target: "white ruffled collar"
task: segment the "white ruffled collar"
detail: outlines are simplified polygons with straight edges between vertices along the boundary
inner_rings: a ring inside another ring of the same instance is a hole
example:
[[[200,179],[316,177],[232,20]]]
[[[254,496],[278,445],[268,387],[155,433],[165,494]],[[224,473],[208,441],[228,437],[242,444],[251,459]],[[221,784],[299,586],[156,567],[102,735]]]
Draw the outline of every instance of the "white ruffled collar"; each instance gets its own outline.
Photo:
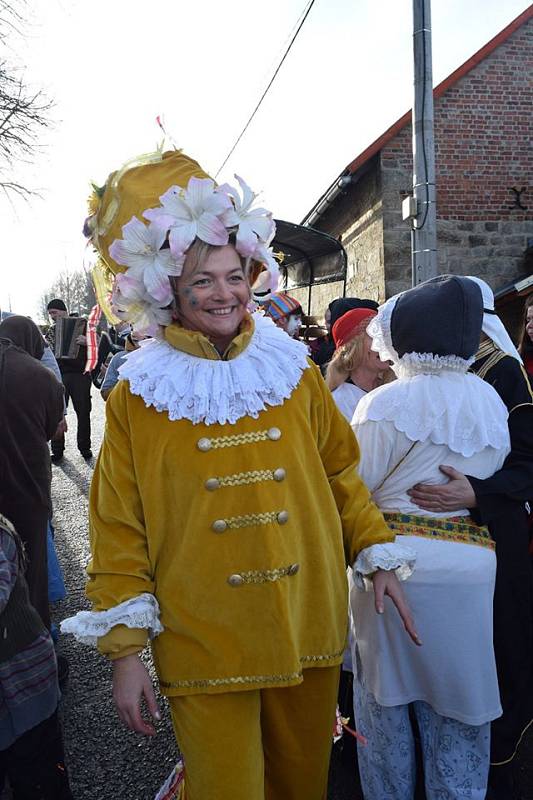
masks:
[[[465,375],[453,370],[445,370],[434,374],[419,374],[414,377],[400,379],[374,390],[361,399],[355,411],[354,422],[359,424],[369,420],[378,422],[384,420],[392,422],[397,431],[404,433],[411,441],[425,441],[429,439],[435,444],[445,444],[454,452],[469,457],[487,447],[498,449],[509,449],[508,416],[507,410],[500,397],[490,385],[473,374]]]
[[[234,423],[246,416],[255,418],[268,406],[281,406],[290,396],[299,383],[304,370],[309,366],[306,345],[291,338],[267,318],[255,313],[254,318],[255,328],[248,346],[232,360],[209,360],[177,350],[165,341],[149,340],[127,356],[119,371],[121,379],[128,380],[131,393],[142,397],[146,405],[168,414],[170,420],[187,419],[194,423],[217,424]]]

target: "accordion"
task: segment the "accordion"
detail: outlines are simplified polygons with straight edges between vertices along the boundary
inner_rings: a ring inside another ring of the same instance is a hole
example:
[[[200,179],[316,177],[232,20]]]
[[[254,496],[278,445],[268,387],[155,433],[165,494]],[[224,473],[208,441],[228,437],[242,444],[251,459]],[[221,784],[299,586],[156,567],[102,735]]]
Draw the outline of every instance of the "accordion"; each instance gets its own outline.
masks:
[[[80,347],[76,342],[78,335],[85,335],[86,327],[86,319],[79,317],[62,317],[57,320],[56,324],[54,354],[57,359],[77,359]]]

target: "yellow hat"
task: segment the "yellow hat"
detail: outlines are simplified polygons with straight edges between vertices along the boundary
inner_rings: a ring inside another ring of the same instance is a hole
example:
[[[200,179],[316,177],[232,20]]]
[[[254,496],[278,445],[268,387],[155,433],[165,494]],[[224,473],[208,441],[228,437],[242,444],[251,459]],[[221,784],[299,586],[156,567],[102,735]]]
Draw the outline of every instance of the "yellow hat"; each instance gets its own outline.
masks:
[[[126,268],[116,263],[109,253],[109,248],[115,239],[120,238],[123,226],[134,216],[141,218],[144,211],[153,206],[159,205],[159,197],[173,185],[185,187],[191,177],[202,178],[210,177],[197,162],[180,151],[157,152],[137,157],[125,163],[121,169],[110,174],[103,190],[96,189],[91,201],[93,214],[88,221],[90,237],[94,245],[113,274],[124,272]]]
[[[132,159],[111,175],[102,189],[95,188],[89,203],[90,217],[86,220],[84,231],[100,254],[100,264],[95,268],[101,289],[99,296],[105,301],[112,289],[112,313],[145,328],[169,324],[172,293],[169,277],[181,275],[186,253],[195,238],[217,245],[228,244],[229,235],[235,235],[235,248],[243,258],[249,258],[268,269],[273,283],[277,281],[278,269],[269,246],[275,230],[272,214],[265,209],[253,206],[256,196],[243,180],[235,175],[241,191],[227,184],[218,187],[198,163],[180,151],[163,152],[161,148],[155,152]]]

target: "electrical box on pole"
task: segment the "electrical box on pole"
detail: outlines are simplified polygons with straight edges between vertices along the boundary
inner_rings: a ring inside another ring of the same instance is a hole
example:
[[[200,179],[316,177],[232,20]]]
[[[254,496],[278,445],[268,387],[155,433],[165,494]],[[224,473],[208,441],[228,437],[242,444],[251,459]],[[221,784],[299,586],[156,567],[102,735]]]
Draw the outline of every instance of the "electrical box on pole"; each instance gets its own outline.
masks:
[[[438,274],[437,258],[436,209],[434,129],[432,71],[431,22],[430,0],[413,0],[414,98],[412,119],[413,141],[413,196],[408,203],[404,202],[403,217],[411,221],[412,235],[412,284],[416,285]]]

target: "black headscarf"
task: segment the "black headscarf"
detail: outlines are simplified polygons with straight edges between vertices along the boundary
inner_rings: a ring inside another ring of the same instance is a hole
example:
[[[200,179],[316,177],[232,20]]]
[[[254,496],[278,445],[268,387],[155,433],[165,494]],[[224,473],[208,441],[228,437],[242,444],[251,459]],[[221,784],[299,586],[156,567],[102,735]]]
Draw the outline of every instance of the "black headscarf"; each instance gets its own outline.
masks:
[[[337,299],[331,302],[328,307],[330,312],[330,327],[332,328],[335,322],[347,312],[347,311],[358,308],[366,308],[377,311],[379,306],[377,302],[369,299],[365,299],[345,297]]]
[[[26,317],[18,315],[14,315],[7,318],[0,323],[0,337],[10,340],[13,344],[22,349],[37,360],[41,360],[44,352],[45,342],[42,334],[33,321]]]

